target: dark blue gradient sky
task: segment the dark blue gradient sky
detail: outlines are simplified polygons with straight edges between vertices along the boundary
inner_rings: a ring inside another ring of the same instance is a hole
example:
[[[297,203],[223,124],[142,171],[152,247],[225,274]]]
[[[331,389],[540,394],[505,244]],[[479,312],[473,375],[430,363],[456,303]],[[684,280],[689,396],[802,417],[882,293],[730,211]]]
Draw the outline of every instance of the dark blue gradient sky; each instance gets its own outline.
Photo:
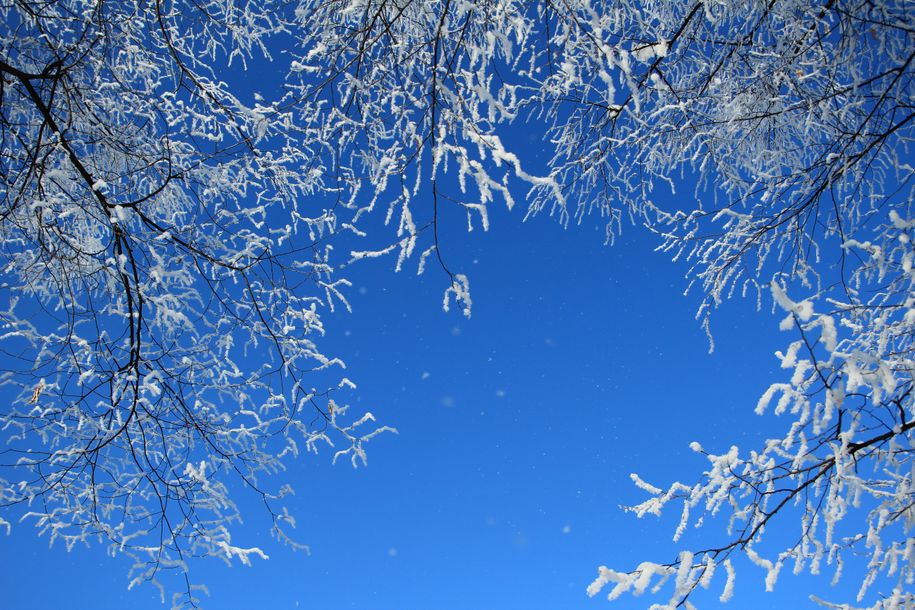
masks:
[[[711,452],[725,452],[732,443],[748,451],[768,436],[781,435],[789,421],[752,413],[759,396],[772,381],[782,381],[773,352],[794,339],[777,330],[777,318],[744,298],[727,303],[713,318],[716,348],[713,354],[695,315],[699,295],[684,296],[685,267],[654,251],[655,236],[629,225],[614,247],[603,246],[603,228],[595,221],[565,230],[545,216],[522,222],[522,210],[494,212],[491,231],[467,233],[463,213],[442,212],[442,251],[451,269],[469,274],[474,302],[472,319],[440,310],[446,275],[433,265],[418,279],[413,264],[394,275],[392,257],[353,266],[352,314],[340,313],[329,320],[324,353],[341,355],[359,388],[350,401],[354,411],[368,410],[400,432],[376,438],[369,447],[369,467],[353,470],[348,463],[330,464],[332,451],[305,456],[284,475],[297,489],[289,507],[298,519],[298,538],[311,546],[311,554],[296,553],[270,540],[266,520],[250,497],[251,515],[236,540],[240,546],[259,545],[271,559],[229,569],[214,559],[193,566],[193,577],[209,585],[211,596],[203,607],[220,610],[307,608],[313,610],[540,610],[645,608],[668,598],[625,598],[609,604],[604,593],[590,600],[584,592],[602,564],[618,569],[633,568],[642,560],[672,561],[681,547],[712,545],[726,541],[722,524],[714,521],[685,535],[682,546],[671,542],[680,507],[661,518],[638,519],[619,507],[646,499],[628,478],[633,471],[655,485],[695,481],[706,461],[687,447],[695,439]],[[119,609],[158,610],[158,593],[149,585],[127,592],[127,559],[106,557],[103,548],[49,549],[26,521],[0,540],[0,585],[6,610]],[[787,565],[775,593],[763,593],[764,571],[739,559],[736,594],[729,608],[814,608],[806,593],[846,601],[853,584],[830,589],[831,567],[819,578],[793,578]],[[721,576],[696,601],[701,608],[715,607],[725,581]],[[798,536],[799,523],[770,531],[772,544]]]

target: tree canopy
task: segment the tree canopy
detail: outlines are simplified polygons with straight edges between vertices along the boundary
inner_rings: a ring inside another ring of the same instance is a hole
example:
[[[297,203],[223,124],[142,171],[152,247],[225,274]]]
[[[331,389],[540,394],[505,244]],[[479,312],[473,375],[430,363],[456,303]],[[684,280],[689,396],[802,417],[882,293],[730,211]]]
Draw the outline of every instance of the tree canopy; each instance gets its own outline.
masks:
[[[703,296],[698,318],[713,339],[714,309],[738,294],[785,311],[783,326],[797,337],[779,356],[787,377],[774,381],[755,407],[789,419],[786,435],[747,453],[708,454],[709,466],[696,483],[657,487],[632,476],[651,498],[632,509],[640,517],[677,505],[683,510],[676,540],[688,524],[722,513],[729,516],[726,542],[682,552],[674,563],[645,562],[631,570],[601,568],[588,593],[665,592],[668,607],[688,605],[690,594],[724,570],[722,601],[733,588],[732,555],[742,553],[767,571],[766,586],[774,586],[781,568],[841,575],[844,558],[863,552],[869,558],[863,572],[841,576],[861,580],[859,604],[878,581],[882,593],[870,608],[901,608],[913,605],[913,397],[913,162],[915,11],[908,0],[551,2],[422,0],[311,2],[17,1],[0,4],[6,26],[0,34],[0,224],[4,383],[17,398],[0,413],[4,441],[0,504],[27,509],[39,530],[68,544],[97,539],[136,559],[132,582],[153,581],[163,567],[188,571],[187,559],[204,554],[247,563],[262,551],[233,543],[233,527],[241,517],[232,495],[240,485],[258,494],[274,523],[273,536],[291,543],[283,464],[326,443],[355,464],[366,461],[365,443],[387,429],[367,413],[350,416],[340,396],[355,387],[342,373],[343,363],[320,348],[327,312],[348,305],[346,271],[365,259],[389,256],[395,269],[437,267],[444,276],[444,306],[471,315],[470,279],[439,249],[439,206],[465,210],[469,228],[489,229],[491,205],[525,200],[528,215],[551,214],[563,225],[601,222],[610,242],[628,219],[647,228],[673,258],[688,261],[691,287]],[[523,121],[542,133],[550,159],[543,168],[506,143],[504,129]],[[799,525],[793,544],[773,549],[765,530]],[[197,604],[190,579],[174,605]],[[656,194],[671,188],[681,193],[674,208]],[[258,70],[257,92],[246,79]]]

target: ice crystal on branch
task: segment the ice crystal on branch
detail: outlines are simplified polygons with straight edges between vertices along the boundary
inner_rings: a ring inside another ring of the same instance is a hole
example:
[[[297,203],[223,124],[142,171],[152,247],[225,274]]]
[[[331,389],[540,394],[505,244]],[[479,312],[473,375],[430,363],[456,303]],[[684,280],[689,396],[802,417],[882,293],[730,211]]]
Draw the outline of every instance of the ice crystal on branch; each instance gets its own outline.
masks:
[[[347,280],[338,276],[328,241],[345,219],[326,198],[318,135],[294,116],[281,94],[248,105],[224,78],[231,66],[264,61],[274,38],[286,34],[293,23],[283,6],[228,3],[70,2],[6,4],[0,10],[5,26],[2,34],[0,132],[3,261],[1,298],[6,393],[19,395],[0,415],[4,441],[0,499],[46,536],[66,547],[96,541],[135,558],[131,584],[154,581],[167,569],[187,573],[190,557],[211,556],[245,564],[267,556],[256,546],[235,539],[242,516],[236,496],[254,493],[272,519],[275,538],[296,545],[289,533],[295,522],[281,504],[291,488],[276,479],[289,459],[326,445],[364,462],[366,442],[384,428],[366,417],[349,422],[329,398],[350,382],[339,380],[343,362],[320,351],[327,310],[346,303]],[[189,582],[174,604],[196,605],[197,590]]]

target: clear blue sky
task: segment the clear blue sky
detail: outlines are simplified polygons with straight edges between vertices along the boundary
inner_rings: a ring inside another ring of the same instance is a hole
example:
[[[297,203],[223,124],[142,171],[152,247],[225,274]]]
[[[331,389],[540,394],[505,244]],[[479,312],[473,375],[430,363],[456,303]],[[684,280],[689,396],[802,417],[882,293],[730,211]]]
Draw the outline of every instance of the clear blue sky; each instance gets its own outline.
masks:
[[[288,506],[299,522],[298,539],[312,547],[310,556],[276,544],[269,536],[269,525],[252,497],[250,517],[234,541],[241,546],[259,546],[271,557],[248,568],[211,560],[193,565],[192,579],[210,586],[202,607],[212,610],[284,609],[335,610],[517,610],[632,609],[667,600],[625,597],[613,603],[584,594],[602,564],[622,571],[645,560],[672,561],[684,546],[706,546],[727,541],[720,523],[687,534],[681,546],[670,541],[679,515],[675,504],[664,519],[638,519],[619,508],[647,498],[628,478],[632,471],[661,488],[676,480],[693,484],[707,462],[687,447],[694,440],[715,453],[737,444],[744,452],[759,446],[765,437],[780,437],[790,421],[752,413],[759,397],[771,382],[784,380],[773,351],[785,348],[795,337],[777,330],[779,316],[755,311],[755,302],[738,298],[714,314],[715,351],[709,355],[707,337],[694,317],[699,294],[684,296],[686,267],[655,251],[656,237],[628,224],[614,246],[605,246],[599,218],[565,230],[546,215],[523,223],[524,209],[507,212],[499,201],[492,206],[492,230],[467,233],[464,213],[444,204],[441,211],[442,251],[451,270],[469,275],[474,303],[472,319],[440,309],[447,278],[430,260],[425,276],[415,277],[415,260],[395,275],[393,257],[363,262],[351,270],[353,315],[341,312],[329,319],[324,354],[341,356],[358,388],[349,401],[354,412],[373,411],[380,423],[396,427],[400,434],[377,437],[369,447],[369,467],[354,469],[346,462],[331,465],[332,451],[303,456],[285,475],[298,492]],[[157,591],[149,585],[127,592],[129,559],[107,557],[103,548],[50,549],[27,522],[0,536],[0,607],[4,610],[162,610]],[[775,593],[764,593],[764,571],[740,560],[735,596],[725,609],[814,608],[806,594],[849,602],[854,583],[830,589],[831,568],[821,578],[792,577],[787,566]],[[708,594],[695,597],[701,609],[716,608],[724,578],[718,578]],[[516,127],[514,143],[540,139],[535,127]]]
[[[675,526],[677,507],[664,519],[638,520],[618,507],[645,499],[628,478],[634,470],[651,483],[693,482],[705,463],[687,447],[695,439],[711,451],[725,451],[733,442],[749,450],[768,432],[777,435],[788,422],[752,414],[759,395],[778,376],[773,352],[791,341],[768,312],[756,313],[754,302],[736,299],[715,316],[716,351],[712,354],[694,314],[698,298],[684,295],[684,268],[653,251],[654,240],[647,232],[628,226],[616,246],[604,247],[601,228],[591,224],[564,230],[546,216],[523,224],[521,211],[494,213],[492,231],[466,234],[463,214],[445,214],[443,251],[451,268],[470,275],[474,301],[472,320],[440,311],[446,277],[434,266],[418,279],[412,267],[393,275],[393,259],[374,260],[354,269],[353,312],[333,318],[324,352],[341,354],[358,386],[352,409],[373,411],[382,423],[397,427],[401,434],[378,437],[369,448],[370,467],[354,470],[346,463],[330,465],[331,452],[306,456],[285,474],[298,491],[290,507],[299,520],[298,538],[312,546],[310,556],[274,544],[256,508],[237,540],[240,545],[260,545],[272,558],[248,568],[211,561],[194,566],[195,579],[209,584],[211,597],[204,607],[213,609],[514,610],[647,607],[650,600],[625,598],[613,604],[584,594],[599,565],[630,569],[643,560],[672,561],[680,547],[669,541]],[[0,586],[4,610],[109,609],[160,609],[157,592],[149,586],[126,592],[126,559],[107,557],[102,549],[50,550],[26,523],[0,539]],[[812,608],[808,589],[830,598],[829,576],[801,580],[784,573],[775,594],[763,594],[763,570],[739,562],[737,594],[727,608]],[[713,525],[684,541],[723,542],[723,531]],[[724,580],[713,583],[702,608],[715,607]],[[848,588],[832,598],[849,600]]]

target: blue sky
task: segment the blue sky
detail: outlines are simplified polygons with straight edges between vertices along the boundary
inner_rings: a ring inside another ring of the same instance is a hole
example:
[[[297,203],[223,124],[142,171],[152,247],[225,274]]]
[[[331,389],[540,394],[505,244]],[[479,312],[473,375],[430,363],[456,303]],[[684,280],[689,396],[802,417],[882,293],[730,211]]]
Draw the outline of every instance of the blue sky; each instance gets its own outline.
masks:
[[[209,585],[211,596],[203,607],[219,609],[284,608],[386,610],[646,608],[651,599],[627,598],[608,604],[604,593],[590,600],[584,592],[602,564],[618,569],[633,568],[642,560],[672,561],[681,547],[671,542],[679,507],[662,519],[638,519],[619,508],[646,498],[629,480],[630,471],[661,487],[676,479],[692,483],[705,464],[687,445],[695,439],[711,451],[725,451],[733,443],[750,450],[766,435],[776,436],[788,422],[752,414],[756,401],[768,384],[780,379],[773,352],[793,340],[777,330],[777,318],[748,300],[733,300],[714,316],[716,351],[709,355],[706,336],[694,317],[698,296],[684,296],[684,267],[653,251],[654,237],[629,225],[614,247],[603,246],[603,228],[591,222],[564,230],[546,216],[522,222],[522,212],[496,211],[491,231],[467,233],[463,214],[445,213],[442,249],[451,268],[469,274],[474,298],[473,319],[440,311],[446,276],[434,266],[417,279],[412,266],[394,275],[392,258],[370,261],[352,269],[354,314],[335,315],[324,351],[341,355],[359,388],[350,401],[354,410],[369,410],[400,434],[378,437],[369,448],[369,467],[353,470],[348,463],[330,464],[331,451],[301,459],[285,475],[298,491],[289,506],[299,521],[298,538],[312,547],[310,556],[274,544],[255,505],[237,540],[242,545],[260,545],[271,557],[249,568],[210,561],[194,565],[194,578]],[[0,583],[6,610],[162,608],[151,586],[127,592],[126,559],[107,557],[102,549],[50,550],[26,523],[0,539]],[[831,573],[816,579],[782,576],[775,594],[763,593],[764,571],[739,561],[737,591],[730,608],[812,608],[807,591],[847,601],[850,584],[837,591],[827,586]],[[723,542],[723,531],[714,525],[687,535],[684,544]],[[715,607],[724,579],[714,583],[701,608]]]
[[[684,295],[686,267],[655,251],[657,237],[628,223],[614,246],[603,245],[604,228],[596,218],[565,230],[546,215],[524,222],[521,208],[508,213],[498,202],[492,206],[492,230],[467,233],[464,212],[441,206],[441,250],[451,270],[469,275],[474,303],[472,319],[440,309],[447,276],[431,262],[425,276],[415,277],[415,261],[395,275],[393,256],[352,266],[351,315],[340,311],[329,320],[323,353],[341,356],[358,388],[348,400],[356,413],[369,410],[400,433],[380,436],[370,444],[368,468],[331,463],[332,451],[304,456],[283,475],[298,491],[288,506],[298,520],[298,539],[311,546],[311,554],[297,553],[270,540],[267,520],[251,497],[249,519],[235,537],[240,546],[261,546],[271,560],[229,568],[214,560],[193,564],[192,578],[209,586],[208,609],[510,610],[634,609],[667,599],[625,598],[610,604],[602,593],[591,600],[584,592],[602,564],[623,571],[645,560],[673,561],[682,547],[711,545],[728,540],[718,522],[687,534],[681,545],[671,542],[680,507],[673,505],[666,517],[639,519],[620,508],[647,498],[628,478],[633,471],[657,486],[696,480],[706,461],[688,448],[696,440],[711,452],[723,452],[736,443],[744,452],[782,434],[789,421],[752,413],[758,398],[771,382],[784,380],[773,354],[795,338],[777,330],[779,316],[757,311],[755,301],[737,298],[713,316],[714,354],[695,315],[700,295]],[[158,592],[148,585],[127,592],[129,560],[108,557],[102,548],[50,549],[27,522],[0,538],[0,586],[4,610],[55,610],[65,608],[160,610]],[[775,593],[764,593],[764,572],[740,559],[735,597],[726,609],[813,608],[807,593],[847,602],[853,582],[830,588],[831,571],[818,578],[782,575]],[[723,578],[695,600],[701,608],[716,608]],[[534,127],[508,134],[515,144],[540,138]],[[769,533],[776,544],[787,535],[777,529]]]

